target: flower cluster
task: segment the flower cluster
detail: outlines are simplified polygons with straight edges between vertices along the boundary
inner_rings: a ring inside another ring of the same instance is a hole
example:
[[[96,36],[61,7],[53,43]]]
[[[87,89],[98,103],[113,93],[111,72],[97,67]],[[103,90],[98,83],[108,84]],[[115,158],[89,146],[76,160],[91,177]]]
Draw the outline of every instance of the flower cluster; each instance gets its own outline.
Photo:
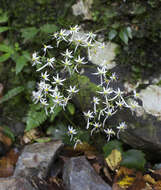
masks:
[[[99,49],[105,47],[104,43],[97,42],[95,34],[91,32],[84,34],[82,34],[78,25],[77,25],[67,30],[62,29],[52,35],[52,40],[56,41],[55,45],[44,45],[40,52],[33,53],[32,58],[32,66],[36,67],[36,72],[38,72],[40,76],[40,81],[37,85],[37,90],[33,92],[33,100],[35,104],[40,103],[45,110],[46,114],[52,114],[57,107],[61,107],[65,110],[68,103],[72,98],[76,94],[80,92],[77,86],[70,85],[70,77],[75,74],[81,74],[81,69],[83,65],[87,64],[87,58],[81,56],[80,52],[81,48],[86,48],[88,53],[88,57],[90,60],[90,49],[94,47],[96,43]],[[97,72],[92,74],[100,77],[100,82],[99,86],[100,90],[96,92],[97,96],[94,96],[92,104],[94,109],[83,112],[87,122],[86,129],[90,130],[92,134],[101,130],[107,135],[107,140],[110,140],[110,136],[115,135],[115,133],[112,128],[106,128],[106,120],[117,112],[117,110],[123,107],[130,108],[133,112],[138,106],[137,101],[133,100],[128,104],[124,97],[124,92],[120,88],[114,89],[111,87],[111,83],[117,81],[117,77],[115,73],[112,73],[109,77],[108,70],[106,64],[102,63],[100,67],[97,67]],[[67,134],[70,136],[70,140],[73,141],[73,136],[77,134],[77,130],[70,126],[69,125]],[[118,139],[121,131],[124,131],[127,127],[126,123],[122,121],[116,129],[118,130],[117,135]],[[67,47],[64,52],[63,50],[61,53],[59,49],[59,55],[52,56],[54,48],[61,49],[60,47],[61,43]],[[81,143],[81,142],[78,138],[74,144]],[[137,98],[137,94],[138,93],[134,92],[134,97]]]
[[[97,72],[92,74],[99,76],[100,80],[100,84],[97,86],[102,88],[101,89],[101,90],[96,92],[98,96],[94,96],[92,102],[91,102],[93,105],[93,109],[86,112],[84,112],[84,116],[87,122],[86,128],[89,129],[91,128],[91,135],[95,132],[101,131],[105,133],[107,136],[107,140],[109,141],[111,137],[111,136],[115,135],[117,129],[117,138],[119,138],[119,134],[127,128],[127,126],[125,122],[121,122],[116,128],[115,126],[115,130],[106,126],[106,120],[118,112],[117,111],[123,108],[129,108],[133,113],[139,106],[136,100],[134,100],[138,98],[138,92],[137,94],[135,90],[133,96],[132,94],[133,99],[130,99],[130,102],[128,96],[126,96],[125,92],[119,88],[113,89],[110,84],[116,82],[117,82],[118,78],[115,73],[112,73],[109,77],[108,72],[108,70],[106,65],[102,65],[101,67],[97,67]]]

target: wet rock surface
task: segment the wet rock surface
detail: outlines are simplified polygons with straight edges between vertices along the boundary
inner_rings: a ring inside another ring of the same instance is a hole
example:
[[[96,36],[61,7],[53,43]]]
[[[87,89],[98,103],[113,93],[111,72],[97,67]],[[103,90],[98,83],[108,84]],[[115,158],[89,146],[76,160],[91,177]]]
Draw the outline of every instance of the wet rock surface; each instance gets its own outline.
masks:
[[[63,174],[63,180],[66,186],[66,189],[69,190],[81,190],[85,189],[92,190],[111,190],[111,187],[103,181],[101,177],[97,175],[97,174],[90,164],[89,163],[85,158],[84,156],[80,156],[80,157],[71,158],[70,160],[65,163]]]
[[[64,144],[60,141],[50,141],[52,142],[44,143],[36,143],[29,145],[26,146],[23,150],[20,156],[16,165],[16,168],[14,173],[14,177],[18,177],[19,176],[24,177],[28,177],[32,178],[32,176],[37,176],[40,178],[45,178],[47,175],[48,171],[58,152],[63,145]]]

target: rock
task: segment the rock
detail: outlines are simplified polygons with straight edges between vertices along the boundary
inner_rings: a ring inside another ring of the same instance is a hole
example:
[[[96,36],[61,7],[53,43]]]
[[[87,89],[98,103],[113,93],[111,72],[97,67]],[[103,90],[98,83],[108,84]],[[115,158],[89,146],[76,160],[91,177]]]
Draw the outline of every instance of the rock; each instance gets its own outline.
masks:
[[[125,143],[131,146],[132,148],[139,149],[146,153],[149,158],[155,161],[159,161],[160,160],[161,152],[161,138],[160,140],[161,132],[161,121],[158,120],[157,117],[147,113],[144,109],[140,112],[142,114],[134,113],[132,114],[131,110],[125,109],[125,110],[118,111],[116,115],[112,117],[108,120],[107,125],[116,126],[121,122],[125,121],[127,125],[127,129],[123,132],[120,133],[120,139]]]
[[[141,91],[140,93],[140,97],[142,101],[143,105],[143,107],[147,113],[152,114],[150,115],[156,116],[161,119],[161,87],[155,85],[151,85],[146,88],[146,89]]]
[[[100,66],[104,63],[107,67],[109,69],[115,68],[116,64],[114,61],[114,59],[116,55],[115,51],[117,47],[118,46],[114,43],[109,42],[105,43],[104,42],[104,47],[100,48],[99,46],[98,48],[98,42],[95,42],[95,43],[94,47],[91,48],[90,53],[89,60],[94,64]]]
[[[36,190],[27,179],[23,178],[17,178],[11,177],[9,178],[0,178],[0,190]]]
[[[32,176],[37,176],[42,179],[46,177],[48,173],[50,166],[54,160],[56,156],[57,153],[63,145],[61,141],[51,141],[53,142],[41,143],[36,143],[29,145],[26,146],[19,157],[14,174],[14,177],[18,177],[19,176],[24,177],[28,177],[32,178]]]
[[[96,172],[85,158],[84,156],[80,156],[80,157],[71,158],[70,160],[65,163],[63,174],[63,180],[68,190],[90,190],[111,190],[111,187],[102,180],[100,176],[98,176]]]
[[[88,0],[82,1],[84,0],[79,0],[77,3],[72,6],[73,13],[75,16],[82,15],[83,15],[84,18],[82,19],[87,20],[91,20],[92,18],[92,16],[90,11],[91,5],[92,7],[93,0]]]

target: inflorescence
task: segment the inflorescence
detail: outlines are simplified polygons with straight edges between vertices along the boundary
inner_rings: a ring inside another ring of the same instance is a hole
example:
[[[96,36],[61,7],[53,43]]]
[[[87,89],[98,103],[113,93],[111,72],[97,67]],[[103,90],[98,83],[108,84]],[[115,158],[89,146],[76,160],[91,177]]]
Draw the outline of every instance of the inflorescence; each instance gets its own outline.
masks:
[[[87,64],[88,60],[79,53],[82,48],[86,48],[88,53],[88,58],[91,59],[90,50],[97,45],[101,50],[106,44],[96,41],[96,34],[91,32],[81,35],[80,34],[80,27],[77,25],[68,30],[62,29],[52,35],[52,39],[56,41],[55,47],[51,45],[45,45],[42,49],[42,53],[33,52],[32,59],[32,66],[36,66],[36,71],[40,73],[40,81],[37,85],[37,91],[33,91],[33,100],[35,104],[40,103],[45,110],[46,114],[50,114],[54,113],[56,107],[60,106],[65,110],[68,103],[72,98],[75,94],[79,93],[79,88],[75,85],[73,86],[66,82],[70,80],[70,77],[74,74],[81,75],[81,69],[83,65]],[[97,68],[97,72],[91,74],[98,76],[100,79],[100,83],[98,86],[100,90],[96,92],[91,104],[91,110],[85,110],[83,113],[84,117],[86,120],[86,129],[90,130],[90,134],[96,133],[100,131],[104,132],[107,137],[108,142],[111,137],[115,135],[119,138],[120,132],[124,131],[128,127],[124,121],[120,123],[116,126],[117,134],[113,129],[106,126],[107,119],[116,114],[118,110],[122,109],[123,107],[131,109],[132,113],[139,106],[136,100],[139,94],[134,91],[133,99],[129,100],[125,95],[125,92],[119,88],[113,89],[110,84],[113,82],[117,82],[118,78],[116,74],[112,73],[109,77],[109,72],[106,65],[104,61]],[[77,130],[72,127],[74,126],[68,126],[68,134],[70,137],[70,141],[75,140],[75,146],[79,143],[81,143],[81,139],[73,138],[77,133]],[[59,56],[55,57],[52,57],[50,51],[55,48],[60,48],[61,43],[65,43],[68,48],[63,52],[59,52]]]

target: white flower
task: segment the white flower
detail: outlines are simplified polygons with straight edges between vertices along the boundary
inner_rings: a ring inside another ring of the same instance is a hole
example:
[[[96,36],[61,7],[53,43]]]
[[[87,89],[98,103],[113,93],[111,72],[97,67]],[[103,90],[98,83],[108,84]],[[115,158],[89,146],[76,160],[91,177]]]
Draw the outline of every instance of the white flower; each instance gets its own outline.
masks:
[[[43,80],[42,82],[41,80],[39,84],[38,82],[38,89],[39,91],[43,91],[46,85],[45,81]]]
[[[55,105],[56,107],[56,105],[63,106],[62,101],[62,99],[53,99],[53,101]]]
[[[71,98],[69,96],[67,97],[63,97],[62,102],[62,106],[65,111],[65,108],[68,103],[68,102]]]
[[[127,130],[127,126],[125,122],[122,122],[118,125],[120,126],[117,126],[118,131],[117,134],[117,138],[119,138],[119,136],[120,132],[125,130],[126,128]]]
[[[121,108],[125,105],[123,101],[120,100],[115,102],[118,107]]]
[[[92,32],[90,32],[86,34],[87,38],[87,39],[92,40],[90,39],[95,40],[96,36],[97,35]]]
[[[43,79],[47,81],[49,81],[49,77],[48,79],[49,75],[46,70],[45,73],[41,73],[42,80]]]
[[[77,59],[74,59],[74,61],[78,64],[85,64],[88,63],[84,61],[85,57],[82,57],[81,59],[80,54]]]
[[[80,58],[80,54],[77,59],[74,59],[75,63],[76,61],[76,66],[75,64],[74,71],[75,69],[78,74],[79,72],[77,69],[78,66],[82,64],[82,65],[88,63],[84,61],[85,58],[84,57]]]
[[[83,46],[84,42],[84,41],[83,37],[82,37],[78,35],[76,39],[74,39],[74,43],[76,44],[76,46],[74,51],[75,53],[78,47],[79,46]],[[72,39],[71,40],[72,42]]]
[[[90,48],[94,46],[94,44],[92,44],[92,40],[90,38],[89,42],[88,40],[84,41],[84,44],[81,46],[87,47],[88,52],[89,60],[91,60],[90,49]]]
[[[51,94],[49,95],[55,99],[55,100],[59,100],[63,98],[63,96],[61,96],[59,91],[55,91],[54,89],[53,94]]]
[[[78,92],[80,90],[76,89],[76,86],[72,86],[74,87],[70,86],[69,89],[66,90],[70,93],[68,94],[74,94]]]
[[[137,102],[134,100],[133,99],[130,103],[130,108],[132,111],[137,110],[135,109],[139,107],[138,102]]]
[[[97,69],[98,72],[92,74],[95,75],[100,75],[101,82],[100,84],[102,87],[103,83],[103,77],[107,76],[106,75],[106,73],[107,71],[105,67],[100,68],[98,66]]]
[[[35,71],[39,71],[43,69],[48,66],[53,68],[53,64],[55,60],[54,56],[53,58],[49,58],[47,59],[47,63]]]
[[[93,115],[93,111],[92,113],[89,109],[88,112],[83,112],[85,117],[89,119],[93,118],[94,116]]]
[[[53,106],[60,105],[58,106],[63,106],[62,102],[63,100],[63,96],[59,94],[61,93],[58,91],[54,91],[53,94],[50,94],[51,97],[53,97],[53,101],[55,105]]]
[[[103,49],[105,48],[105,43],[100,43],[100,46],[99,44],[98,48]]]
[[[52,34],[53,38],[51,39],[57,39],[59,34],[58,32],[54,32],[56,33]]]
[[[53,91],[52,88],[53,87],[49,84],[45,83],[45,79],[44,81],[40,81],[40,83],[38,83],[38,90],[42,92],[43,90],[45,94],[49,94],[47,93]]]
[[[70,136],[71,137],[70,140],[71,141],[73,137],[73,135],[77,134],[76,130],[71,126],[68,126],[68,133]]]
[[[96,92],[105,96],[109,95],[109,94],[113,93],[113,90],[111,88],[107,88],[103,87],[103,91],[98,91]]]
[[[65,58],[69,58],[69,59],[73,58],[72,53],[72,51],[69,51],[67,48],[65,53],[61,53],[61,56],[62,54]]]
[[[91,130],[91,135],[92,135],[94,131],[99,129],[101,126],[101,124],[96,122],[92,125],[95,127]]]
[[[113,72],[111,77],[110,75],[110,79],[113,81],[116,81],[117,79],[115,72],[114,74]]]
[[[119,89],[121,88],[116,89],[118,90],[113,90],[113,91],[115,94],[115,96],[108,101],[112,101],[116,99],[116,98],[120,98],[124,103],[127,107],[128,106],[122,96],[124,93],[124,92]]]
[[[67,58],[65,58],[65,61],[61,61],[65,67],[63,68],[65,68],[72,65],[71,61]]]
[[[45,95],[52,91],[52,86],[50,84],[46,84],[44,87],[44,91]]]
[[[81,28],[77,25],[73,26],[75,27],[70,27],[70,33],[72,34],[77,33],[80,29]]]
[[[33,91],[32,94],[34,103],[37,104],[40,100],[41,98],[42,100],[43,94],[42,96],[41,91],[36,91],[38,92]]]
[[[106,129],[108,130],[105,129],[104,131],[107,135],[108,139],[106,140],[109,141],[112,135],[115,135],[115,132],[111,129]]]
[[[32,54],[32,62],[33,62],[32,66],[39,64],[41,64],[40,60],[39,62],[40,56],[37,56],[37,52],[36,52]]]
[[[94,104],[97,104],[95,105],[99,104],[100,99],[96,97],[93,97],[93,100]]]
[[[43,99],[40,99],[41,104],[44,106],[48,106],[50,104],[48,104],[46,99],[45,98],[41,98]]]
[[[118,110],[113,111],[113,109],[108,109],[108,111],[105,111],[106,116],[103,122],[103,128],[104,128],[106,120],[111,116],[115,114],[117,111]]]
[[[49,66],[53,68],[53,64],[55,60],[55,57],[51,57],[53,58],[47,58],[47,66]]]
[[[105,67],[99,68],[98,66],[97,68],[98,72],[96,73],[92,73],[95,75],[100,75],[105,76],[105,75],[107,71]]]
[[[95,97],[93,97],[94,108],[94,112],[96,115],[96,105],[98,105],[100,100],[99,98]]]
[[[119,89],[121,88],[119,88],[115,91],[114,89],[114,93],[115,93],[117,97],[121,97],[124,92]]]
[[[93,118],[94,116],[93,117],[93,112],[91,112],[90,110],[87,112],[83,112],[85,117],[87,118],[87,124],[86,129],[90,128],[89,127],[89,120]]]
[[[50,45],[44,45],[43,52],[44,50],[44,56],[46,53],[47,49],[51,49],[54,48]]]
[[[53,83],[52,81],[52,84],[61,85],[63,85],[63,83],[61,83],[67,79],[62,79],[58,76],[60,75],[58,73],[56,77],[53,77],[54,81]]]
[[[67,38],[68,34],[66,30],[61,29],[59,33],[58,34],[58,39],[57,37],[58,41],[64,40],[65,41],[67,41],[66,36]]]
[[[126,129],[127,127],[127,126],[125,122],[121,122],[119,125],[118,127],[117,125],[117,129],[122,130]]]
[[[137,99],[139,98],[139,93],[136,92],[136,90],[133,91],[134,95],[134,98]]]

